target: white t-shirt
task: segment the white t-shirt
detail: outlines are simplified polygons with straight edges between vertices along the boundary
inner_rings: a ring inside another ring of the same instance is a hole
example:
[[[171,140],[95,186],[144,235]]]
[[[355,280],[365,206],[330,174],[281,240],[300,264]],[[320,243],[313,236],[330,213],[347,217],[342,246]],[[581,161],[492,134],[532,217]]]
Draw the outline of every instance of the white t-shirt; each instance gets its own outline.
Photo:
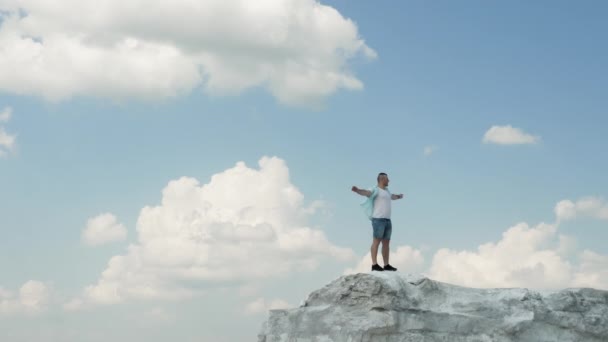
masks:
[[[375,218],[385,218],[390,219],[391,211],[391,196],[389,192],[378,187],[378,193],[374,200],[373,212],[372,217]]]

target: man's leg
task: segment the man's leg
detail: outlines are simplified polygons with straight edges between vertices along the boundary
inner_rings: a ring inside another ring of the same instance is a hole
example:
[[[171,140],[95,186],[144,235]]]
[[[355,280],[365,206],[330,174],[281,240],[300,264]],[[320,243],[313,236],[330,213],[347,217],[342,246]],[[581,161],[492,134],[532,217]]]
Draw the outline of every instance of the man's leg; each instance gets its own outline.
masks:
[[[384,263],[384,270],[389,271],[395,271],[398,270],[389,264],[390,246],[390,241],[392,233],[392,224],[390,220],[389,219],[385,228],[384,234],[382,238],[382,252]]]
[[[372,266],[377,265],[377,258],[378,248],[381,241],[384,235],[384,231],[385,227],[382,223],[382,220],[377,220],[379,219],[372,218],[372,227],[373,233],[372,235],[373,239],[370,251],[372,262]]]
[[[373,241],[370,250],[372,262],[372,265],[376,265],[377,263],[377,258],[378,248],[381,241],[381,239],[375,238],[373,238]]]
[[[382,239],[382,255],[384,263],[384,267],[385,266],[389,264],[389,248],[390,240],[388,239]]]

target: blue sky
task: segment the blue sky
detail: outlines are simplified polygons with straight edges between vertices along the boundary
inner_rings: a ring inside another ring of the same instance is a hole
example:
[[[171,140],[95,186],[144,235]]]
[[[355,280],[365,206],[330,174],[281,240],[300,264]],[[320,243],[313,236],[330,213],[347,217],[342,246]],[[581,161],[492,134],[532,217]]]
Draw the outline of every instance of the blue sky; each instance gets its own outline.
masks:
[[[240,341],[254,339],[269,307],[296,306],[311,291],[347,272],[369,267],[370,228],[358,205],[362,199],[350,191],[350,186],[371,187],[378,172],[388,172],[393,193],[405,193],[405,199],[393,203],[393,264],[403,272],[422,272],[436,279],[469,286],[552,288],[584,286],[608,289],[608,201],[606,148],[608,56],[605,2],[517,1],[490,4],[480,1],[450,2],[359,2],[339,0],[323,2],[325,16],[316,19],[318,4],[268,1],[248,11],[236,2],[201,1],[211,4],[199,13],[176,1],[159,27],[138,26],[114,1],[106,10],[110,19],[91,25],[69,21],[70,0],[48,7],[32,2],[18,16],[13,1],[0,2],[0,116],[0,270],[0,329],[17,341],[38,341],[49,335],[51,341],[116,340]],[[237,233],[223,245],[196,245],[187,263],[212,272],[176,278],[148,272],[156,266],[168,274],[182,267],[161,264],[165,255],[140,234],[154,232],[154,222],[165,222],[157,241],[178,241],[173,249],[185,249],[175,213],[197,214],[204,197],[221,217],[193,229],[198,233],[223,234],[213,229],[226,218],[219,214],[249,195],[257,209],[254,222],[265,222],[287,246],[296,243],[291,233],[304,226],[324,236],[301,237],[301,254],[267,241],[253,221],[244,235]],[[146,284],[166,296],[187,289],[202,290],[187,299],[139,295],[129,291],[141,284],[125,275],[140,272],[132,263],[122,268],[108,265],[113,256],[143,256],[129,250],[129,245],[158,253],[154,262],[144,263]],[[260,250],[259,243],[269,246],[247,268],[278,266],[262,276],[239,271],[240,254]],[[104,270],[118,271],[115,282],[124,296],[105,304]],[[109,212],[115,220],[99,227],[91,245],[82,238],[92,219]],[[244,18],[241,25],[229,20],[193,28],[187,25],[209,17]],[[262,193],[277,199],[281,214],[267,214]],[[158,4],[136,12],[152,21],[165,5]],[[482,141],[493,126],[503,133],[507,142]],[[295,34],[286,38],[279,24],[286,20]],[[176,181],[174,198],[162,193],[171,181]],[[319,208],[303,218],[296,214],[312,205]],[[160,217],[143,211],[144,207],[159,207]],[[216,278],[227,267],[238,274]],[[113,32],[102,38],[95,29],[101,27]],[[269,156],[268,172],[257,162]],[[99,285],[97,294],[86,293],[87,286]],[[179,181],[182,176],[197,180],[199,185]],[[91,45],[104,57],[94,60]],[[145,48],[129,50],[134,40]],[[202,251],[212,251],[209,261],[201,256]],[[286,170],[290,179],[274,179]],[[294,190],[303,197],[292,204]],[[303,15],[285,18],[282,11]],[[83,7],[83,22],[91,14]],[[230,263],[215,266],[215,259]]]

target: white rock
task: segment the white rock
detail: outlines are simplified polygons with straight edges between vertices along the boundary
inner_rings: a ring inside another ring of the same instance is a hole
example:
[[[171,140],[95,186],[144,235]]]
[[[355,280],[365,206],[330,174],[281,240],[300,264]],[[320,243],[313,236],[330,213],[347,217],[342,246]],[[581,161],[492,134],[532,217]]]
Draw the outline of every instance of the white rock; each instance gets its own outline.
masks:
[[[258,338],[259,342],[357,342],[375,341],[390,342],[433,342],[437,341],[482,342],[528,341],[532,342],[567,341],[608,342],[608,292],[589,288],[573,288],[552,292],[538,292],[522,288],[479,289],[463,287],[432,280],[423,276],[388,272],[369,273],[344,276],[311,293],[308,298],[299,308],[280,310],[271,310]]]

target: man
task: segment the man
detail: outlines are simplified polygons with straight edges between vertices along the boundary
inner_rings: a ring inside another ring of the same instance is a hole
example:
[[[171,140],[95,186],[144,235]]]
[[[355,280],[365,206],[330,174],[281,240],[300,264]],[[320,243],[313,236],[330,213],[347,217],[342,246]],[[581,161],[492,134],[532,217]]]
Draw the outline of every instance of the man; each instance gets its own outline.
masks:
[[[373,230],[373,241],[370,249],[372,262],[372,271],[396,271],[397,269],[389,264],[389,246],[392,233],[392,224],[390,219],[391,211],[391,200],[403,199],[403,194],[396,195],[389,192],[388,189],[389,179],[387,173],[379,173],[377,179],[377,185],[371,190],[360,189],[355,186],[352,187],[352,191],[368,198],[362,205],[371,221]],[[380,243],[382,243],[382,255],[384,263],[384,268],[377,264],[377,258],[378,248]]]

